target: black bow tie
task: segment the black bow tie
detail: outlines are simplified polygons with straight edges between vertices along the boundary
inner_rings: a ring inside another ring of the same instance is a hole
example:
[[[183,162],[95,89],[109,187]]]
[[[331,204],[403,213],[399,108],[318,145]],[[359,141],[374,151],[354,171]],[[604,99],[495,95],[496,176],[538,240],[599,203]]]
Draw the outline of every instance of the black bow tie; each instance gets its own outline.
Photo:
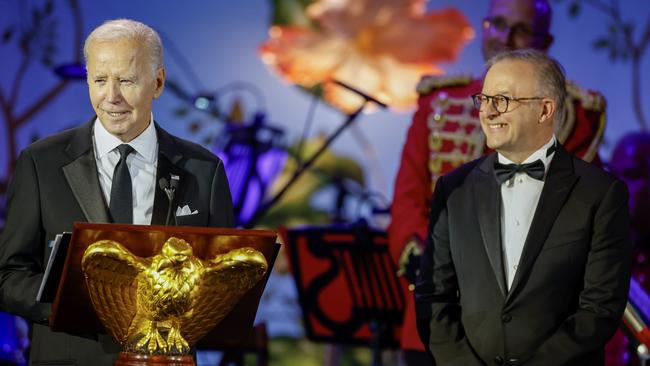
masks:
[[[539,159],[533,162],[525,164],[502,164],[497,161],[495,163],[494,170],[497,181],[501,184],[509,180],[517,173],[525,173],[532,178],[543,181],[545,171],[545,167],[542,161]]]
[[[499,184],[502,184],[512,178],[517,173],[525,173],[532,178],[542,181],[544,180],[545,168],[544,164],[539,158],[538,160],[525,164],[502,164],[495,160],[494,169],[496,179]],[[548,148],[546,152],[547,157],[554,153],[557,148],[557,142],[556,142]]]

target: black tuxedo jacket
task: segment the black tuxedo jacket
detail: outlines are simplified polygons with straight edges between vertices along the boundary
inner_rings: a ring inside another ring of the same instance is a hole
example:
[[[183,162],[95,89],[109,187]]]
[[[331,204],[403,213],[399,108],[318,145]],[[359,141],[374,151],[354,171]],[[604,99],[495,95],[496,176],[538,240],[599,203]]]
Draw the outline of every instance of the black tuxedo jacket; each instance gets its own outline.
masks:
[[[631,242],[629,238],[628,195],[624,184],[600,169],[570,155],[560,146],[551,162],[512,286],[507,290],[502,259],[501,226],[501,193],[493,169],[496,153],[467,164],[438,180],[432,200],[429,235],[415,292],[418,332],[439,366],[456,365],[534,365],[557,366],[603,365],[603,347],[616,330],[626,304],[631,262]]]
[[[74,364],[85,365],[112,364],[119,349],[107,335],[91,335],[87,338],[51,332],[46,325],[51,305],[34,302],[50,252],[48,244],[59,233],[72,230],[72,223],[76,221],[97,222],[110,222],[109,214],[99,183],[92,141],[93,119],[84,125],[35,142],[21,152],[8,192],[8,209],[6,225],[0,237],[0,310],[23,316],[34,323],[30,357],[31,364]],[[196,226],[229,227],[235,224],[229,187],[222,162],[210,152],[197,145],[170,135],[156,124],[159,148],[156,183],[163,177],[169,179],[170,174],[180,175],[180,181],[172,205],[173,213],[178,206],[188,205],[193,210],[199,210],[196,215],[177,217],[177,225]],[[152,224],[165,225],[169,201],[163,190],[156,186],[152,219]]]

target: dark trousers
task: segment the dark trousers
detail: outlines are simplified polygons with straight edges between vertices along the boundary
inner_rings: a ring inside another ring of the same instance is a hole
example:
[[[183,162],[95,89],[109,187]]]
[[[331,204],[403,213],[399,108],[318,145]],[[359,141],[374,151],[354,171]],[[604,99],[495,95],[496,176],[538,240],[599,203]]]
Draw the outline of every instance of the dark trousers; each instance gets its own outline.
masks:
[[[404,350],[403,353],[406,366],[435,366],[435,362],[430,355],[425,352],[418,351]]]

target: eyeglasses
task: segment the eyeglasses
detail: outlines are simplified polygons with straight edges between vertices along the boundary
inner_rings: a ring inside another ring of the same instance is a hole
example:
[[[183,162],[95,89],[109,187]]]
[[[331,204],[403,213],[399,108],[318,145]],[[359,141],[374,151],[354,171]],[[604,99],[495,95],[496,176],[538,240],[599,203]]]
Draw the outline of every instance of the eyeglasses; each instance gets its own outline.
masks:
[[[545,97],[533,97],[517,98],[513,98],[498,94],[493,96],[486,95],[481,93],[472,95],[472,97],[475,107],[479,112],[484,103],[486,103],[491,100],[493,108],[499,113],[505,113],[508,111],[508,107],[511,101],[517,102],[527,100],[541,100]]]
[[[491,28],[496,30],[499,32],[507,32],[511,36],[515,38],[522,39],[528,39],[532,37],[536,37],[545,36],[547,33],[537,32],[537,33],[532,29],[530,25],[520,22],[513,24],[509,24],[505,18],[501,16],[497,16],[493,17],[487,17],[483,19],[483,26],[486,30]]]

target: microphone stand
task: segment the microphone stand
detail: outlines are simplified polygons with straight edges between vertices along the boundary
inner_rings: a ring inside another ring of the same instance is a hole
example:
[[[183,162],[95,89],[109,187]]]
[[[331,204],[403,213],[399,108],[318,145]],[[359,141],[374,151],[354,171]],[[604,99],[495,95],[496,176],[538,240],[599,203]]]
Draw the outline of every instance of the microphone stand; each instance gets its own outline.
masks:
[[[363,98],[363,102],[355,111],[347,115],[346,119],[342,125],[333,133],[329,136],[325,142],[309,159],[302,163],[289,180],[275,196],[266,202],[262,203],[257,210],[248,221],[242,226],[245,228],[253,228],[259,221],[283,196],[288,190],[306,170],[310,168],[319,156],[323,154],[332,142],[347,128],[351,126],[370,101],[383,109],[387,108],[386,104],[374,98],[351,86],[337,80],[331,80],[336,84],[355,93]]]
[[[165,226],[169,226],[171,221],[173,205],[173,200],[175,191],[178,186],[179,177],[175,175],[171,175],[169,182],[166,178],[161,178],[159,181],[159,185],[161,189],[165,192],[168,199],[168,208],[166,217]],[[173,215],[174,219],[174,224],[176,224],[176,215]]]

